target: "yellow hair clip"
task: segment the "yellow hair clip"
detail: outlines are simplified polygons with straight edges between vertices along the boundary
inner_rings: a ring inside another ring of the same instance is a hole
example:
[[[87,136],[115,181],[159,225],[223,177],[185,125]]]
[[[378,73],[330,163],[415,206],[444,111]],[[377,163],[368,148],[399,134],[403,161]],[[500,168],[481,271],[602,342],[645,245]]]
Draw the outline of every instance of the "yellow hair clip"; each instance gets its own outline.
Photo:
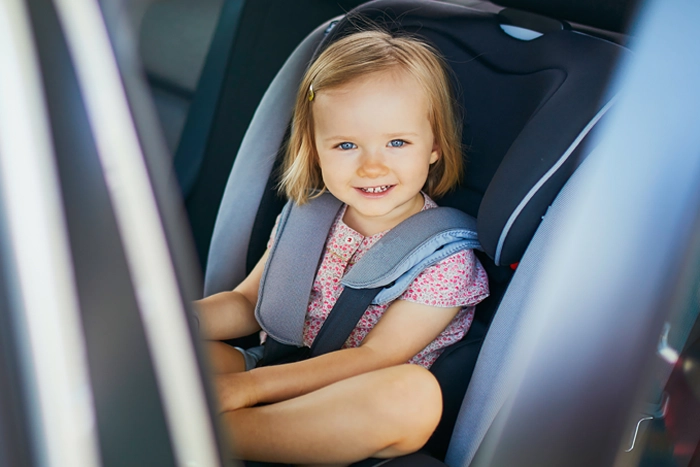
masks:
[[[309,87],[308,99],[310,102],[314,100],[315,94],[313,89],[313,85],[312,83]]]

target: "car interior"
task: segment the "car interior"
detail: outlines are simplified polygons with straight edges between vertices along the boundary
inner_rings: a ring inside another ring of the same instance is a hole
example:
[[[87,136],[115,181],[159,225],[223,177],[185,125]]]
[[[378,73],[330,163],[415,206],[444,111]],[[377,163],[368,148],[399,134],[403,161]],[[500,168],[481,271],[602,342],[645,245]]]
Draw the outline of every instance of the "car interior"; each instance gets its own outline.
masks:
[[[351,12],[352,2],[307,2],[309,6],[293,6],[309,13],[292,33],[285,2],[231,2],[200,7],[210,26],[217,8],[220,16],[210,35],[202,34],[170,52],[179,56],[182,77],[160,61],[170,58],[150,51],[151,44],[174,32],[157,26],[159,21],[170,21],[168,10],[187,9],[177,2],[153,4],[141,23],[141,51],[184,199],[200,259],[205,271],[204,296],[229,289],[242,280],[263,253],[270,230],[284,202],[276,190],[279,157],[289,123],[295,87],[308,63],[332,40],[356,29],[356,17],[426,38],[442,52],[453,69],[465,115],[463,144],[467,147],[465,178],[459,189],[439,200],[440,205],[455,207],[476,218],[483,251],[478,253],[490,276],[491,296],[477,307],[476,320],[466,338],[441,356],[432,369],[440,382],[445,402],[443,419],[424,451],[437,459],[467,466],[501,402],[490,388],[497,383],[494,369],[484,364],[472,377],[481,346],[495,315],[500,318],[497,342],[491,344],[502,361],[514,334],[514,323],[502,324],[517,308],[507,296],[517,297],[528,283],[511,284],[524,252],[556,195],[591,148],[590,139],[616,98],[606,93],[608,80],[616,64],[627,54],[625,28],[634,10],[634,2],[584,2],[564,8],[556,2],[530,1],[509,2],[380,0],[364,3]],[[275,43],[278,57],[259,57],[269,41]],[[245,30],[262,13],[269,16],[254,32]],[[257,335],[234,342],[242,346],[256,345]],[[467,443],[452,433],[456,422],[458,432],[470,432]],[[199,61],[187,57],[189,49],[199,49]],[[315,26],[292,53],[291,45]],[[254,114],[243,136],[243,120]],[[272,76],[290,51],[290,55],[272,81]],[[458,417],[460,410],[471,415]]]
[[[489,275],[491,295],[477,307],[475,320],[465,338],[445,351],[431,369],[444,393],[441,423],[425,447],[415,454],[389,460],[365,459],[356,466],[447,465],[451,466],[530,465],[700,466],[700,260],[698,117],[697,5],[653,0],[190,0],[117,1],[9,0],[0,4],[0,53],[5,63],[0,76],[0,447],[0,465],[95,467],[111,465],[234,465],[217,421],[207,365],[189,305],[192,300],[235,287],[260,259],[284,200],[277,191],[279,169],[299,78],[322,49],[367,21],[424,38],[446,56],[464,113],[464,182],[437,202],[475,218],[482,250],[476,253]],[[259,344],[258,334],[229,342],[242,348]]]
[[[446,403],[440,425],[423,452],[403,462],[426,462],[425,454],[451,465],[470,465],[503,400],[494,388],[506,381],[498,375],[518,346],[507,345],[517,337],[518,303],[531,283],[526,274],[536,274],[530,264],[519,264],[543,217],[566,181],[591,150],[597,126],[617,99],[607,93],[608,81],[615,66],[628,54],[628,25],[635,12],[637,1],[566,3],[536,0],[486,2],[481,0],[443,1],[378,0],[371,2],[308,2],[292,7],[286,2],[202,2],[198,7],[182,2],[158,2],[147,10],[140,27],[142,57],[182,193],[200,261],[205,272],[203,295],[230,289],[247,274],[263,253],[271,227],[284,202],[276,191],[279,158],[290,119],[292,98],[303,70],[326,44],[355,29],[357,14],[392,30],[399,29],[429,39],[445,56],[453,69],[460,100],[466,112],[463,143],[467,149],[465,179],[459,189],[439,200],[439,204],[458,208],[476,218],[483,251],[478,253],[490,276],[491,297],[478,306],[475,322],[465,339],[446,352],[432,368],[441,385]],[[177,30],[158,25],[172,23],[172,15],[180,15],[184,27]],[[256,345],[257,335],[233,343],[244,346]],[[179,44],[164,55],[158,41]],[[188,23],[200,22],[189,34]],[[648,411],[658,411],[661,403],[657,402]]]

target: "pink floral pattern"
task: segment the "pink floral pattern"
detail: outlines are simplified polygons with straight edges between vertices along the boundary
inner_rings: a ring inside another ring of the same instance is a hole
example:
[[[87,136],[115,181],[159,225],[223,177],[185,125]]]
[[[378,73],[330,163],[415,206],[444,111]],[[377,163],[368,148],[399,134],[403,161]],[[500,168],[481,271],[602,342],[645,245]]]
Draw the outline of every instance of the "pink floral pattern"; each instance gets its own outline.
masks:
[[[398,299],[438,307],[462,307],[450,324],[427,346],[408,362],[428,368],[432,365],[446,347],[462,339],[471,325],[474,315],[474,306],[488,296],[489,292],[486,272],[471,249],[457,253],[424,270]],[[312,289],[303,332],[304,344],[310,347],[342,291],[341,279],[352,267],[386,232],[366,237],[347,226],[342,220],[345,208],[339,214],[330,230],[324,253]],[[358,347],[391,304],[380,305],[370,305],[345,343],[344,347]],[[425,194],[424,211],[438,206]],[[275,227],[269,245],[273,242]]]

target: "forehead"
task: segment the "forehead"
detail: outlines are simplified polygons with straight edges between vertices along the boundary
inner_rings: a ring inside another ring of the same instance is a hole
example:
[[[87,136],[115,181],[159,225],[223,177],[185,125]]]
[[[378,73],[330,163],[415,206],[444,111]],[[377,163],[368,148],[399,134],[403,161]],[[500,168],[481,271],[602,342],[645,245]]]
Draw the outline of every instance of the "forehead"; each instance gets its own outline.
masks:
[[[397,69],[363,76],[337,87],[322,90],[316,94],[312,107],[315,129],[320,132],[331,131],[338,131],[339,127],[364,131],[383,130],[396,127],[396,131],[403,131],[407,129],[425,125],[428,121],[429,98],[422,85],[411,74]]]

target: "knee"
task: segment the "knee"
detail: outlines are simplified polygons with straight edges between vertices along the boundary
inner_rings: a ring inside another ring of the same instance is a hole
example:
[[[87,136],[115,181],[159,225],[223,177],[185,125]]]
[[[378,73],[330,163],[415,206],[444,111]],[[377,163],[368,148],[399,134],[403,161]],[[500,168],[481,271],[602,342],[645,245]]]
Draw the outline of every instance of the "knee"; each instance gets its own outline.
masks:
[[[439,423],[442,413],[442,395],[438,382],[429,371],[418,365],[400,365],[396,370],[388,389],[384,395],[384,406],[388,412],[383,414],[399,429],[390,450],[392,456],[406,454],[417,451],[426,443]]]

